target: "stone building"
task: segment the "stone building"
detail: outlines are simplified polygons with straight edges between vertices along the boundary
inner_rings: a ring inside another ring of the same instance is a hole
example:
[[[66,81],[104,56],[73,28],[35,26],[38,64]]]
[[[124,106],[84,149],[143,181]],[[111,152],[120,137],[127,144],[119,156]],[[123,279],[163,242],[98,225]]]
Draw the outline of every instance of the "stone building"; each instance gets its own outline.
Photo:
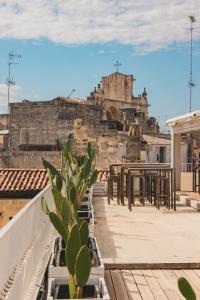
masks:
[[[148,118],[148,103],[146,90],[144,89],[143,93],[137,97],[133,96],[133,83],[135,80],[132,75],[127,75],[116,72],[106,77],[103,77],[101,83],[94,90],[87,99],[71,99],[59,97],[50,101],[41,101],[36,102],[25,100],[19,103],[10,103],[10,116],[0,118],[0,122],[7,117],[7,124],[8,134],[3,135],[3,145],[0,149],[0,167],[27,168],[42,168],[42,158],[44,157],[58,166],[60,165],[60,152],[63,146],[64,140],[69,137],[73,138],[74,150],[84,153],[89,140],[96,149],[97,157],[97,166],[104,169],[110,163],[118,162],[125,158],[136,160],[140,160],[140,138],[143,133],[157,133],[159,129],[155,118]],[[7,128],[1,127],[2,130]]]

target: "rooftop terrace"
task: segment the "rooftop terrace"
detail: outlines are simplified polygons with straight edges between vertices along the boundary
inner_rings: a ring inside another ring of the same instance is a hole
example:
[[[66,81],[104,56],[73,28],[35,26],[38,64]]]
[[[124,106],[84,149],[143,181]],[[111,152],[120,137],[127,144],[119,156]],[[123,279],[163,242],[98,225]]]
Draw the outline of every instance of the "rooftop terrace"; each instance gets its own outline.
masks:
[[[141,299],[147,300],[152,299],[183,299],[177,288],[177,278],[183,275],[191,280],[190,281],[200,296],[200,275],[199,271],[200,259],[199,213],[191,208],[187,207],[180,202],[177,206],[177,211],[168,210],[162,207],[159,211],[154,207],[150,205],[141,206],[137,204],[130,213],[126,206],[116,205],[116,199],[111,201],[111,205],[107,205],[107,198],[103,196],[94,196],[94,203],[96,223],[95,228],[95,234],[98,240],[102,257],[106,267],[105,278],[112,300]],[[54,234],[52,226],[40,208],[40,200],[43,195],[48,199],[49,207],[53,205],[50,188],[47,187],[31,201],[0,231],[0,255],[1,259],[0,290],[1,299],[16,299],[31,300],[36,299],[51,253],[51,246]]]

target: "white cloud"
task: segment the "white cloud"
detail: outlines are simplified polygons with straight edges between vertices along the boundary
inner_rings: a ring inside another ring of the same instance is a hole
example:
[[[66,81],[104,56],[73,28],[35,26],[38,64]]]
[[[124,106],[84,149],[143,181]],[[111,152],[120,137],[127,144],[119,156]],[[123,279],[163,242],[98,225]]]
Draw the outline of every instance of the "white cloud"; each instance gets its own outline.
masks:
[[[7,112],[8,108],[8,88],[6,84],[0,84],[0,112],[3,113]],[[19,96],[21,91],[23,90],[21,86],[17,85],[15,85],[10,87],[10,102],[16,102],[20,101],[20,100]]]
[[[0,0],[0,38],[34,39],[35,40],[46,38],[56,43],[69,44],[101,43],[114,42],[131,45],[144,52],[155,51],[168,46],[175,42],[180,43],[188,40],[189,33],[186,29],[189,25],[188,15],[195,15],[196,19],[200,21],[200,0],[142,0],[138,1],[130,0],[81,0],[77,1],[73,0],[5,0],[7,1]],[[196,31],[194,36],[196,39],[200,38],[200,31]]]

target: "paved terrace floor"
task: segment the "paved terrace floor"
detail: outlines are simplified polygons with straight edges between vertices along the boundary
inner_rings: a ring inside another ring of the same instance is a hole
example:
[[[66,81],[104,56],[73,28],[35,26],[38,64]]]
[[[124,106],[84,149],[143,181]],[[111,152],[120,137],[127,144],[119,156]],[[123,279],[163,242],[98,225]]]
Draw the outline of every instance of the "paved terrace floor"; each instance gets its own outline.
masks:
[[[182,268],[188,268],[187,264],[192,268],[196,268],[200,262],[200,213],[189,207],[184,206],[179,203],[176,212],[161,208],[159,212],[155,207],[149,205],[133,207],[132,213],[128,211],[127,206],[117,206],[115,199],[111,205],[107,205],[107,197],[94,197],[94,203],[96,220],[95,231],[103,260],[108,269],[117,268],[121,269],[134,268],[138,264],[140,269],[144,269],[148,263],[150,268],[159,263],[158,268],[162,268],[162,264],[176,264],[172,267],[180,268],[182,263]]]

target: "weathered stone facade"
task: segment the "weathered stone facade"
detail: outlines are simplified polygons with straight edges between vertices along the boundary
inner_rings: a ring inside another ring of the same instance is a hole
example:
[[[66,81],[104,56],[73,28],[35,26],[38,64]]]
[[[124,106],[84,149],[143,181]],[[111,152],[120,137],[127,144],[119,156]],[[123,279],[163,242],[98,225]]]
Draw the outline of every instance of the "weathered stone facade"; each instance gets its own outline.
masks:
[[[102,79],[102,86],[99,85],[95,91],[91,93],[87,100],[73,99],[68,99],[59,97],[50,101],[34,102],[26,100],[19,103],[12,103],[10,106],[10,116],[8,124],[9,134],[8,144],[6,149],[0,153],[0,167],[31,168],[38,168],[42,167],[42,157],[54,163],[59,167],[60,163],[60,152],[63,146],[64,140],[70,136],[73,140],[75,150],[83,154],[89,140],[96,149],[97,157],[97,164],[99,168],[103,168],[107,167],[109,163],[120,162],[126,155],[134,157],[134,159],[140,159],[140,136],[142,132],[158,132],[158,127],[155,119],[153,125],[149,126],[147,95],[145,89],[142,95],[136,98],[132,93],[134,79],[132,75],[126,75],[119,73],[114,73]],[[129,130],[135,126],[139,128],[139,137],[134,135],[133,131]]]

